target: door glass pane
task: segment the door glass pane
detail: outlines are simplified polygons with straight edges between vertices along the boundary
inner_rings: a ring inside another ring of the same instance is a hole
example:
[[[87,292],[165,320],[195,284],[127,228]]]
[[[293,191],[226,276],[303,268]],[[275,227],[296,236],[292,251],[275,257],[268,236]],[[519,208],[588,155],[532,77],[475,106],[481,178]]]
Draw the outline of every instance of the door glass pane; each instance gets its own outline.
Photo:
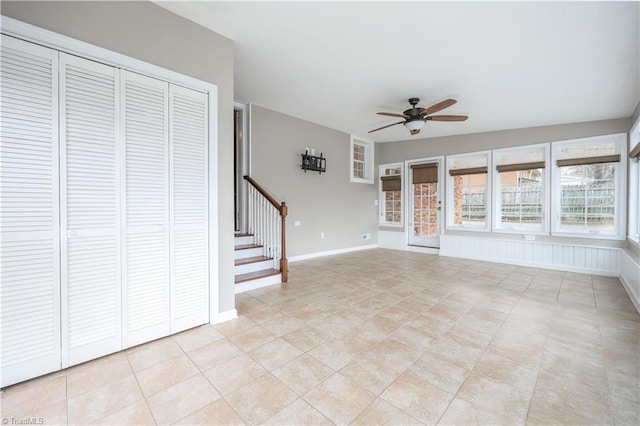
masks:
[[[437,207],[437,183],[421,183],[413,185],[414,204],[413,219],[414,224],[413,229],[414,236],[419,237],[432,237],[437,236],[437,218],[438,214]]]

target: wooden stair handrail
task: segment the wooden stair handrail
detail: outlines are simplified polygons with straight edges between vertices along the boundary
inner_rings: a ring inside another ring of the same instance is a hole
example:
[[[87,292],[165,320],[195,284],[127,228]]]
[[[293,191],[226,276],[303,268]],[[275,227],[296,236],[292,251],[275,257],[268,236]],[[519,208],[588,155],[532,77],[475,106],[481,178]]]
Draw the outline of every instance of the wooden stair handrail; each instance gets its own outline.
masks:
[[[282,208],[281,204],[276,201],[274,197],[269,194],[264,188],[257,183],[254,179],[247,175],[242,177],[246,180],[259,192],[279,211],[282,217]]]
[[[285,285],[288,281],[288,260],[286,256],[286,217],[288,213],[288,208],[285,202],[278,203],[274,197],[270,194],[259,184],[255,180],[246,174],[243,178],[257,190],[267,200],[277,209],[281,217],[282,224],[281,229],[281,248],[280,271],[282,275],[282,281]]]

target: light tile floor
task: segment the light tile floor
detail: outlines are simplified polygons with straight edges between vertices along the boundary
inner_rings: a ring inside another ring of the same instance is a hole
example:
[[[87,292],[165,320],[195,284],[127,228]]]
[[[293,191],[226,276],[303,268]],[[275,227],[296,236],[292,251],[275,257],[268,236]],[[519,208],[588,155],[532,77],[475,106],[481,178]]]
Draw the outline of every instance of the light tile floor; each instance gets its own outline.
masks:
[[[291,264],[289,288],[276,286],[239,295],[236,304],[241,318],[214,326],[204,326],[5,389],[1,398],[3,418],[8,425],[26,417],[41,418],[47,423],[94,424],[472,424],[640,424],[640,318],[618,279],[377,249]]]

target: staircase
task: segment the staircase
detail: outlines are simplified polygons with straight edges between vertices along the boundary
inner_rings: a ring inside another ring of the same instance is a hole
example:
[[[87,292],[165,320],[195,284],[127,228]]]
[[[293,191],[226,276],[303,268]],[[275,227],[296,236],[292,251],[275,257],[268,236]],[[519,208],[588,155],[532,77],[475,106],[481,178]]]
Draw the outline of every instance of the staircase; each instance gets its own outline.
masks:
[[[272,258],[264,255],[264,247],[255,243],[255,238],[254,234],[239,233],[235,233],[235,294],[283,282],[280,270],[274,269],[276,261]]]

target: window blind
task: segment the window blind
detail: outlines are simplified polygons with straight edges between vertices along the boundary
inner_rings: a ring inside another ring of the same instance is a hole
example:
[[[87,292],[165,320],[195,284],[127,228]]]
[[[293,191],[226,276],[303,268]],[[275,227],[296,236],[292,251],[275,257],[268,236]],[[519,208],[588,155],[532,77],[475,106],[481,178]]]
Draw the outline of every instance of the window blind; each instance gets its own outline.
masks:
[[[413,184],[426,183],[434,183],[438,181],[437,177],[437,163],[430,163],[426,164],[417,164],[411,166],[413,178]]]

